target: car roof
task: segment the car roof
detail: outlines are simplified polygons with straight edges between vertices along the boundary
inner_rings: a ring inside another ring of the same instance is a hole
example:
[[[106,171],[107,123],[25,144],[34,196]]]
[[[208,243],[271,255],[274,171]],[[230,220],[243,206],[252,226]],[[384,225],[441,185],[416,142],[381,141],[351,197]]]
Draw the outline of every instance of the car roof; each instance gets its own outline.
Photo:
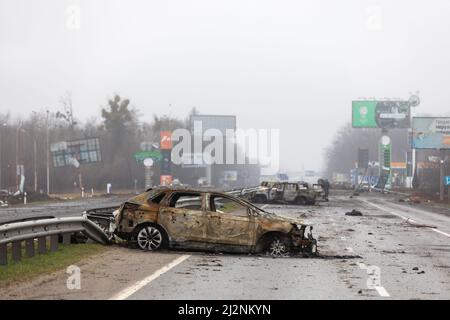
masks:
[[[158,187],[149,188],[145,191],[148,192],[153,191],[157,192],[161,191],[180,192],[187,192],[206,193],[212,192],[216,193],[227,194],[221,190],[214,188],[196,188],[181,186],[156,186]]]

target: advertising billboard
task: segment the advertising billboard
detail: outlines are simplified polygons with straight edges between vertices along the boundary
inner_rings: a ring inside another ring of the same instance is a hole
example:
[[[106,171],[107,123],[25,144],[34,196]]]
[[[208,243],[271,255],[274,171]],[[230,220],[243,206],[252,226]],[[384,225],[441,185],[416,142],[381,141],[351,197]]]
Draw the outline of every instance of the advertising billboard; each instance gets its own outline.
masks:
[[[377,128],[377,124],[375,118],[375,112],[377,101],[352,101],[352,126],[356,128]]]
[[[198,114],[190,116],[190,120],[191,128],[194,128],[196,123],[201,123],[201,132],[195,133],[203,135],[206,130],[211,129],[217,129],[225,136],[227,130],[231,130],[236,131],[236,116],[232,115],[203,115]]]
[[[86,139],[70,141],[63,141],[50,144],[50,150],[52,154],[53,165],[55,168],[59,167],[72,166],[79,167],[80,164],[90,164],[97,163],[102,161],[101,155],[100,144],[99,138],[90,138]]]
[[[450,117],[414,117],[412,123],[412,147],[416,149],[450,149]]]
[[[400,128],[410,128],[410,101],[352,101],[352,126],[355,128],[383,128],[387,129]]]

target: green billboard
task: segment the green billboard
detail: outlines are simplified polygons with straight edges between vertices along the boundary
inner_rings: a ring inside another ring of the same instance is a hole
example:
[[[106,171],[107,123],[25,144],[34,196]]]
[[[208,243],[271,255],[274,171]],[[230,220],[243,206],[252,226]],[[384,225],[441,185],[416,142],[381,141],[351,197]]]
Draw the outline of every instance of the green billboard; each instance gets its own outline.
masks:
[[[352,126],[356,128],[377,128],[378,126],[376,120],[376,111],[377,101],[352,101]]]

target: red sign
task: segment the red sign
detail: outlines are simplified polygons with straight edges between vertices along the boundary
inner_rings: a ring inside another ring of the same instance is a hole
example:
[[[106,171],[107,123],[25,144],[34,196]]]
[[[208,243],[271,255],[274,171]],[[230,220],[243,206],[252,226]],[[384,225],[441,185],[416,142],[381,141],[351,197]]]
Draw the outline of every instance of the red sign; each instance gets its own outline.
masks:
[[[160,178],[160,185],[167,186],[171,184],[172,183],[172,179],[173,179],[172,175],[161,175]]]
[[[161,131],[160,134],[161,139],[160,144],[160,149],[163,150],[168,150],[172,149],[171,132],[172,131]]]

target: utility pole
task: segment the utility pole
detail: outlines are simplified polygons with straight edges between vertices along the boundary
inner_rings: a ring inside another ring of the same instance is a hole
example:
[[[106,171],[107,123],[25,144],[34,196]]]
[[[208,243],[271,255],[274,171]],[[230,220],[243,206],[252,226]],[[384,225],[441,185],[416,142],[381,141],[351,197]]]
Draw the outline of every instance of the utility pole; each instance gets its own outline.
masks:
[[[20,123],[18,123],[18,125],[16,129],[16,134],[15,153],[15,170],[15,175],[16,189],[19,190],[19,173],[20,175],[19,168],[19,145],[20,131],[22,124]]]
[[[6,123],[2,123],[0,126],[0,190],[2,187],[2,164],[3,166],[2,157],[2,147],[3,131],[3,127],[6,127],[7,124]]]
[[[34,190],[36,193],[38,188],[37,179],[37,145],[36,138],[33,134],[34,152]]]
[[[441,148],[440,153],[441,158],[439,162],[440,162],[440,201],[444,201],[444,192],[445,188],[444,179],[445,174],[444,173],[444,169],[445,153],[443,149],[442,150]]]
[[[49,110],[47,110],[46,113],[47,113],[46,120],[46,178],[47,196],[50,192],[50,174],[49,169],[50,171],[49,158]]]

